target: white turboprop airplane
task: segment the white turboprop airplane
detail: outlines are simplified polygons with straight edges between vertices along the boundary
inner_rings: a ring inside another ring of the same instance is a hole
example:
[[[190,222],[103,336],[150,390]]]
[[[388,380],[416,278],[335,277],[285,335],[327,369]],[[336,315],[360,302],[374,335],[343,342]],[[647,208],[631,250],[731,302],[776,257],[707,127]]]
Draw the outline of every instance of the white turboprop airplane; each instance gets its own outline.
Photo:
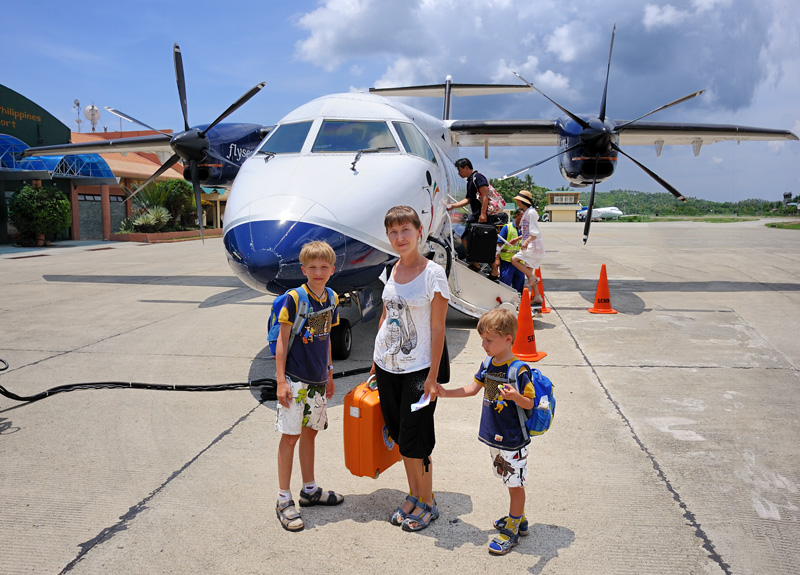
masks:
[[[451,96],[530,92],[532,85],[480,85],[447,83],[440,85],[377,90],[385,95],[444,97],[443,120],[377,94],[349,93],[325,96],[304,104],[281,119],[274,127],[250,124],[218,124],[264,86],[259,83],[209,125],[189,128],[182,59],[179,47],[174,45],[175,69],[185,128],[183,132],[117,140],[26,149],[25,156],[136,151],[173,151],[173,155],[141,188],[180,160],[184,162],[184,176],[193,183],[199,209],[200,184],[231,187],[225,214],[223,242],[231,269],[248,287],[275,294],[304,283],[298,258],[301,245],[313,239],[326,239],[336,252],[336,272],[329,283],[345,304],[356,303],[364,321],[377,314],[370,286],[394,256],[382,223],[390,206],[411,205],[422,218],[428,255],[446,269],[451,289],[451,307],[476,318],[495,306],[518,306],[519,296],[515,290],[472,271],[457,257],[458,237],[445,207],[449,196],[464,197],[466,186],[453,165],[461,146],[502,146],[558,146],[561,159],[561,173],[574,186],[593,184],[612,176],[618,151],[620,143],[638,145],[691,144],[698,153],[701,145],[726,140],[797,140],[790,131],[732,126],[642,122],[613,122],[605,117],[605,90],[600,116],[581,118],[561,108],[568,116],[559,120],[490,121],[450,119]],[[334,358],[348,357],[352,341],[350,323],[344,319],[332,335]],[[681,199],[680,192],[631,157],[632,161]],[[112,110],[123,118],[153,129],[125,114]],[[696,93],[653,111],[660,110],[700,94]]]
[[[592,209],[592,221],[607,220],[617,220],[620,216],[624,215],[620,209],[612,206],[613,207],[595,208]],[[586,214],[588,213],[587,207],[584,207],[578,211],[577,216],[579,221],[585,221]]]

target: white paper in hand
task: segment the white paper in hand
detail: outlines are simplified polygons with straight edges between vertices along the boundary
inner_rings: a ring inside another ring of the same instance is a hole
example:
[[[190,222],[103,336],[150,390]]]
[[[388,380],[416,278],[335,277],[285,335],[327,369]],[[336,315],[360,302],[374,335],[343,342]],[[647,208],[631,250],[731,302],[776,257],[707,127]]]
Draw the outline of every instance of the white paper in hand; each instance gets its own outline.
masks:
[[[429,405],[430,401],[430,397],[429,394],[424,394],[420,400],[410,406],[411,412],[415,412]]]

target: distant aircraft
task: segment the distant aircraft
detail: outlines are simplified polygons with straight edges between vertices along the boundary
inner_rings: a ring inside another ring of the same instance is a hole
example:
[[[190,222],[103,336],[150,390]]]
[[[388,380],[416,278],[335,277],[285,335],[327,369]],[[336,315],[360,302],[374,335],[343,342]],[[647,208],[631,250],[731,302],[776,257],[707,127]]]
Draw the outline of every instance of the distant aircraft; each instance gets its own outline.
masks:
[[[592,208],[592,221],[607,220],[614,220],[619,219],[620,216],[624,215],[620,209],[616,207],[607,207],[603,208]],[[585,221],[586,215],[588,212],[588,207],[584,207],[576,213],[579,221]]]
[[[356,303],[364,320],[376,314],[370,286],[394,255],[383,228],[383,217],[390,207],[403,204],[413,206],[422,218],[428,256],[445,268],[450,282],[452,307],[476,319],[493,306],[519,304],[517,291],[473,272],[456,256],[459,240],[445,207],[449,196],[464,197],[466,186],[453,164],[461,146],[558,146],[563,176],[573,185],[592,185],[591,207],[596,183],[612,175],[615,163],[620,141],[633,145],[692,144],[698,153],[701,145],[724,140],[797,140],[790,131],[732,126],[638,122],[612,122],[605,117],[605,90],[599,117],[584,120],[562,108],[569,119],[506,121],[449,119],[452,96],[529,92],[533,85],[454,84],[450,79],[440,85],[371,90],[372,94],[350,93],[323,96],[292,111],[273,126],[219,123],[261,89],[263,82],[250,90],[209,125],[189,128],[181,51],[174,45],[175,69],[185,128],[181,133],[28,149],[26,155],[172,150],[173,154],[145,185],[179,161],[184,163],[184,177],[193,183],[200,213],[200,185],[231,186],[225,214],[223,242],[232,271],[249,287],[274,294],[304,283],[298,258],[301,245],[312,239],[326,239],[336,252],[336,272],[328,284],[339,293],[344,304]],[[383,95],[440,96],[444,99],[443,120],[388,99]],[[352,340],[349,321],[343,320],[332,336],[335,358],[348,357]],[[633,160],[657,181],[680,196],[669,184]],[[153,130],[133,117],[114,110],[115,114]],[[660,110],[693,97],[696,93],[653,111]]]

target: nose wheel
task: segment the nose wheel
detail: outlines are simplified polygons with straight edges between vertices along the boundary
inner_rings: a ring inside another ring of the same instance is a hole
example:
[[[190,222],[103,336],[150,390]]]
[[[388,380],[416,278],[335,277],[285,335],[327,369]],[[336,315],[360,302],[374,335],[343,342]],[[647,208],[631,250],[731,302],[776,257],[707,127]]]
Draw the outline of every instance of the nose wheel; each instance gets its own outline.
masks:
[[[343,360],[348,358],[352,349],[352,333],[350,321],[344,318],[340,318],[339,324],[331,329],[331,351],[333,359],[338,360]]]

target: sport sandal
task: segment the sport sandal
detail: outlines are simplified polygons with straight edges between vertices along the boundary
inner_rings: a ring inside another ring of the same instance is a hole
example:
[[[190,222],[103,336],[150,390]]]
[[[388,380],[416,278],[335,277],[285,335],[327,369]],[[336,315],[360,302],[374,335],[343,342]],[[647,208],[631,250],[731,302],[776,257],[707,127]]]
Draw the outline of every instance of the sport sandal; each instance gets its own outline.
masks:
[[[523,515],[523,519],[519,525],[518,533],[522,536],[528,536],[530,533],[528,520]],[[494,527],[498,530],[502,530],[507,528],[507,524],[508,516],[505,516],[493,522]]]
[[[439,517],[439,512],[434,499],[434,505],[432,507],[422,501],[417,502],[417,506],[423,510],[420,514],[407,514],[402,524],[402,527],[404,531],[414,532],[422,530],[428,527],[431,522]],[[416,527],[411,524],[416,522]]]
[[[315,491],[309,494],[302,490],[301,491],[299,497],[300,506],[310,506],[319,505],[332,506],[342,504],[344,497],[332,491],[323,492],[322,488],[318,487]]]
[[[290,499],[285,501],[278,501],[276,505],[276,514],[283,528],[291,532],[296,532],[304,529],[304,523],[300,515],[296,510],[294,501]]]
[[[390,519],[390,524],[397,526],[401,526],[403,522],[407,515],[403,507],[397,507]],[[413,505],[411,512],[418,504],[418,499],[409,494],[406,496],[405,500]]]
[[[511,551],[511,549],[519,543],[519,533],[513,533],[506,528],[500,530],[502,535],[493,539],[490,543],[488,549],[491,554],[498,555],[504,555]],[[505,540],[502,536],[506,536]]]

